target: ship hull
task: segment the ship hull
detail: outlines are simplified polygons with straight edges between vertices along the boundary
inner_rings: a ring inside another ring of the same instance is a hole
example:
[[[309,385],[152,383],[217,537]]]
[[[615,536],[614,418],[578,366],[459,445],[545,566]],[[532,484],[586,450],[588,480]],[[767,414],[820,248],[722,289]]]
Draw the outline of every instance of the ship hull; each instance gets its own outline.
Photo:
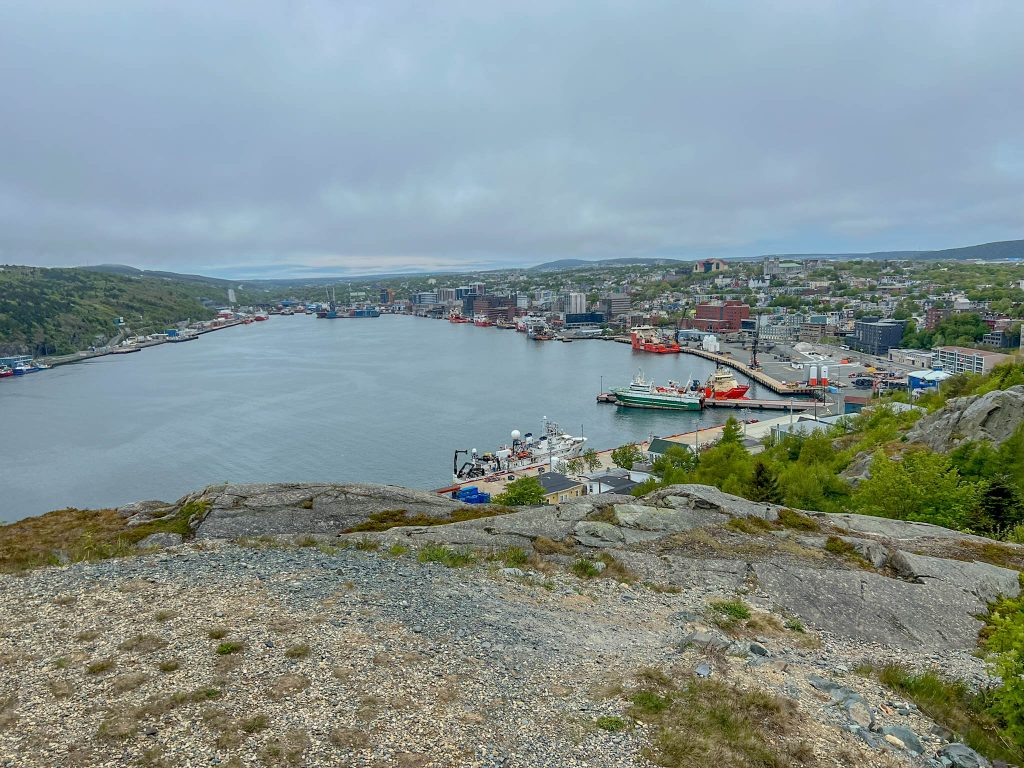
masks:
[[[614,392],[617,405],[624,407],[690,411],[701,411],[701,404],[698,399],[653,395],[641,395],[620,391]]]

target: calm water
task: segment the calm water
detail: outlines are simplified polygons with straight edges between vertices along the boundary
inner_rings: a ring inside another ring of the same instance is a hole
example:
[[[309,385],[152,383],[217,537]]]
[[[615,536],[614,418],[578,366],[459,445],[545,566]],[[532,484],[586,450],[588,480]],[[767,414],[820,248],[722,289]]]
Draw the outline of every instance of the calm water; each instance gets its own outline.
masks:
[[[603,375],[605,388],[626,383],[639,366],[655,381],[708,376],[711,364],[690,356],[660,356],[633,352],[628,345],[596,341],[534,342],[515,332],[404,316],[326,321],[307,316],[273,317],[267,322],[210,333],[191,343],[157,346],[132,355],[112,356],[0,381],[0,422],[3,432],[0,466],[0,520],[9,521],[66,506],[99,507],[152,498],[170,500],[208,484],[224,482],[323,481],[385,482],[427,489],[449,483],[454,448],[489,449],[507,441],[511,429],[539,432],[545,415],[576,435],[582,427],[591,447],[603,449],[655,435],[672,434],[722,422],[728,412],[683,413],[620,409],[594,402]]]

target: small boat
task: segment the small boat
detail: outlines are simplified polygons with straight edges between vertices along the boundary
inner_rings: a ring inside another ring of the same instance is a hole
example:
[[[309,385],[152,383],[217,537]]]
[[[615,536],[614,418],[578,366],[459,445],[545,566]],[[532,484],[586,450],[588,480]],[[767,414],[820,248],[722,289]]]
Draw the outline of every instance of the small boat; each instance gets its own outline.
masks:
[[[10,377],[14,376],[14,371],[8,366],[4,365],[0,365],[0,378]]]
[[[470,318],[466,318],[457,312],[453,312],[448,318],[449,322],[455,324],[462,324],[474,322]]]
[[[269,314],[262,313],[258,313],[253,317],[254,321],[265,321],[269,319]]]
[[[478,327],[490,327],[495,324],[486,316],[482,315],[476,315],[473,319],[473,324]]]

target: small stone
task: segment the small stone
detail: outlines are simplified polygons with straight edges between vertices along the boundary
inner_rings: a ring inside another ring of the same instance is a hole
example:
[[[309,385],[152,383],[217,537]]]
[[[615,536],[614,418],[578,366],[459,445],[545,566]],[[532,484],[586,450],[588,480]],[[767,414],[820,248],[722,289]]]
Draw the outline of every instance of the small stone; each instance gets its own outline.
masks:
[[[695,672],[699,677],[703,678],[707,678],[711,676],[712,670],[709,664],[705,662],[701,662],[696,668]]]
[[[894,747],[898,749],[905,749],[906,747],[903,741],[896,737],[890,734],[885,734],[884,737],[885,741]]]
[[[749,649],[751,653],[760,656],[766,656],[770,655],[768,649],[759,643],[755,642],[749,644]]]
[[[525,577],[525,573],[522,569],[511,567],[513,568],[503,568],[501,571],[504,576],[511,578],[521,578]],[[407,605],[404,600],[402,605]]]
[[[266,640],[264,644],[266,648],[274,648],[275,644],[273,640]]]
[[[859,694],[854,694],[846,699],[845,707],[848,717],[854,722],[865,729],[870,729],[874,723],[874,713],[872,709],[863,699]]]
[[[157,728],[153,726],[148,726],[144,732],[146,736],[157,736],[158,732]]]
[[[917,754],[922,754],[924,749],[919,739],[915,733],[908,728],[897,725],[883,727],[882,732],[885,736],[887,740],[894,738],[900,742],[901,748],[905,748]]]
[[[423,627],[420,625],[416,625],[411,628],[413,632],[418,634],[423,632]]]

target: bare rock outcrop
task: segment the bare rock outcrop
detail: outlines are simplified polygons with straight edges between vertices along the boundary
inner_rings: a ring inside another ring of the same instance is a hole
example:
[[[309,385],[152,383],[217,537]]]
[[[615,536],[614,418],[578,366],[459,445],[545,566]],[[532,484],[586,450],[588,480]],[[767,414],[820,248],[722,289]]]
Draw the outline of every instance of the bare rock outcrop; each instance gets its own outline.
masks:
[[[197,538],[235,538],[247,536],[294,534],[333,534],[365,521],[374,513],[403,510],[408,516],[423,515],[435,518],[445,518],[465,505],[434,493],[387,485],[359,484],[231,484],[211,487],[178,502],[195,501],[203,503],[207,510],[195,529]]]
[[[979,395],[952,399],[941,409],[920,419],[907,434],[908,441],[924,444],[933,450],[941,452],[952,450],[963,442],[988,441],[995,445],[1004,443],[1024,421],[1024,385],[1019,385],[1003,390],[998,390]]]
[[[176,506],[198,501],[206,512],[194,521],[196,538],[227,539],[261,536],[318,536],[333,542],[365,537],[416,547],[429,543],[490,550],[514,547],[562,560],[564,564],[608,552],[642,579],[687,588],[702,585],[725,591],[754,588],[771,604],[814,627],[848,640],[935,651],[973,649],[986,605],[998,596],[1019,594],[1019,572],[1001,565],[1010,562],[1024,563],[1024,549],[932,525],[858,515],[796,511],[797,521],[779,505],[752,502],[700,484],[663,487],[641,499],[621,496],[586,497],[557,505],[517,509],[469,507],[487,516],[450,523],[451,513],[468,507],[438,494],[389,486],[361,484],[268,484],[214,486],[179,500]],[[410,518],[432,518],[439,524],[398,526],[379,532],[343,533],[376,514],[401,511]],[[991,546],[1003,547],[1000,564],[976,560]],[[142,515],[164,512],[162,507],[152,502],[131,512]],[[837,538],[849,548],[847,555],[825,545]]]

